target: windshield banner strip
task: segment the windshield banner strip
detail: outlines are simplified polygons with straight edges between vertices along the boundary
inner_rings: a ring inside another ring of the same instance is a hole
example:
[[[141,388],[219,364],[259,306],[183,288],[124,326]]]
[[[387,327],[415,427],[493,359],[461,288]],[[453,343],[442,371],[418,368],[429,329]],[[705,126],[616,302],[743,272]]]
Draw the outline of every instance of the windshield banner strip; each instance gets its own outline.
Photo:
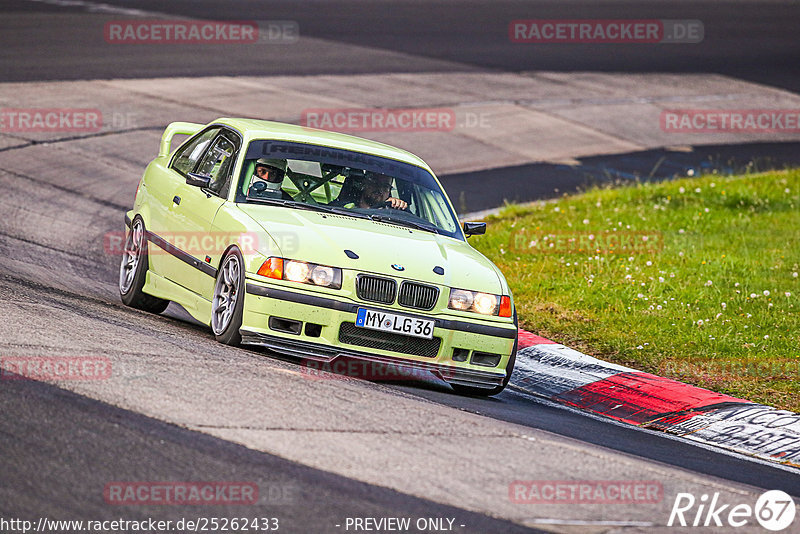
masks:
[[[377,156],[341,149],[286,141],[258,140],[250,143],[247,153],[246,158],[251,159],[264,157],[268,158],[313,161],[328,164],[352,167],[403,178],[412,182],[432,187],[434,181],[429,172],[422,168],[411,164]]]

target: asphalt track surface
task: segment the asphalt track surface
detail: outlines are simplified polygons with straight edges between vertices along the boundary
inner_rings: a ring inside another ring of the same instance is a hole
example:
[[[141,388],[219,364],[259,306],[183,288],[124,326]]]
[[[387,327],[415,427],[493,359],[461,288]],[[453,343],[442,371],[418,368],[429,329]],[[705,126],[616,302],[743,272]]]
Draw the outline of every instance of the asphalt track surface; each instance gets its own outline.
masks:
[[[800,165],[800,143],[786,142],[782,143],[750,143],[731,145],[712,145],[696,146],[691,152],[662,149],[580,158],[576,164],[539,163],[479,171],[443,175],[440,180],[460,213],[469,213],[494,208],[508,202],[522,202],[552,198],[595,186],[622,185],[640,182],[667,180],[675,176],[686,176],[688,172],[701,173],[718,172],[724,175],[755,170],[781,169]]]
[[[467,526],[465,532],[516,532],[526,528],[427,498],[338,475],[195,431],[185,407],[203,401],[159,391],[158,373],[195,373],[216,362],[261,372],[266,381],[297,368],[298,363],[261,352],[221,348],[206,330],[172,307],[165,317],[151,317],[123,307],[114,294],[117,258],[104,255],[100,246],[102,234],[119,230],[136,177],[121,191],[94,197],[79,184],[48,184],[43,176],[0,176],[6,196],[0,221],[0,299],[7,314],[0,346],[6,352],[36,355],[87,353],[116,346],[132,367],[140,360],[151,366],[155,383],[139,390],[143,397],[164,399],[175,406],[177,425],[94,399],[96,392],[82,394],[39,382],[3,381],[0,392],[0,515],[100,519],[114,517],[250,516],[279,515],[286,532],[330,532],[346,516],[456,517]],[[795,70],[800,44],[795,35],[798,17],[797,5],[759,2],[713,3],[649,2],[646,7],[631,3],[481,3],[343,2],[254,3],[246,2],[124,2],[125,6],[199,18],[298,20],[302,34],[353,46],[321,54],[318,49],[287,49],[287,58],[240,58],[238,50],[202,56],[191,50],[128,50],[122,63],[117,50],[89,40],[78,23],[55,33],[47,24],[85,15],[84,8],[13,1],[2,4],[12,23],[15,14],[35,12],[41,23],[1,33],[0,69],[6,81],[16,81],[227,74],[281,74],[461,70],[564,70],[718,72],[796,90],[800,87]],[[690,473],[721,486],[781,489],[800,498],[800,476],[792,471],[641,430],[607,422],[509,390],[491,400],[456,397],[441,383],[377,384],[350,382],[335,390],[308,383],[303,392],[338,406],[343,395],[364,403],[368,410],[386,406],[372,400],[383,394],[421,408],[433,405],[452,414],[481,414],[484,427],[506,422],[585,447],[643,461],[670,473]],[[668,46],[571,48],[541,47],[523,54],[505,38],[509,19],[530,18],[667,18],[704,20],[706,36],[702,49]],[[240,478],[258,481],[264,495],[274,486],[283,496],[241,515],[239,509],[127,508],[122,512],[104,502],[100,488],[111,480],[230,480]],[[631,154],[610,160],[584,160],[582,169],[545,186],[569,190],[599,178],[598,166],[619,168],[621,180],[659,159],[661,154]],[[416,56],[395,62],[361,61],[356,47],[380,48]],[[752,147],[753,156],[796,162],[790,145]],[[294,391],[278,392],[300,419],[305,399],[290,399]],[[470,198],[481,191],[480,178],[459,176]],[[177,358],[162,348],[172,346],[197,356]],[[576,473],[593,458],[573,458]],[[162,343],[159,353],[149,353],[151,340]],[[230,392],[237,399],[252,391]],[[360,439],[351,428],[353,444]],[[477,202],[468,208],[489,207]]]
[[[0,65],[10,81],[126,77],[295,74],[303,74],[480,69],[514,71],[537,70],[624,72],[714,72],[800,91],[796,68],[800,45],[795,33],[800,23],[800,13],[795,2],[745,1],[565,1],[371,1],[367,0],[319,1],[164,1],[154,0],[128,1],[110,0],[106,4],[177,16],[215,20],[296,20],[302,36],[360,47],[376,48],[415,56],[414,62],[389,62],[379,56],[364,60],[355,49],[290,45],[266,54],[234,47],[215,46],[202,55],[184,46],[165,52],[162,47],[142,46],[121,50],[102,41],[84,24],[61,25],[56,32],[45,20],[40,27],[17,28],[0,36],[4,50]],[[527,45],[510,43],[507,25],[515,19],[639,19],[696,19],[703,22],[706,36],[700,45],[643,44],[634,46],[614,44],[592,45]],[[5,12],[47,10],[48,14],[81,13],[85,8],[6,0]],[[64,59],[64,45],[72,52]]]
[[[457,517],[467,532],[523,532],[522,527],[318,470],[192,431],[39,382],[4,380],[0,389],[0,451],[0,513],[6,517],[41,517],[78,519],[141,518],[177,519],[189,516],[235,517],[278,516],[286,532],[334,532],[346,517]],[[411,384],[382,384],[411,397],[560,436],[648,460],[713,478],[723,485],[735,482],[766,489],[781,489],[800,498],[800,476],[789,471],[647,431],[616,424],[547,403],[511,389],[490,400],[456,396],[445,386],[434,381]],[[41,310],[54,321],[80,325],[69,316],[91,318],[92,335],[105,337],[113,347],[116,329],[157,338],[165,336],[159,322],[170,326],[171,335],[203,359],[217,357],[222,349],[203,327],[185,319],[180,310],[167,311],[167,316],[151,319],[102,295],[89,295],[15,277],[4,274],[0,280],[5,302]],[[263,495],[275,489],[278,495],[252,508],[239,506],[187,507],[108,506],[102,499],[102,488],[111,481],[146,481],[151,480],[244,480],[257,482]],[[71,347],[69,339],[63,341],[54,328],[52,334],[42,333],[25,348],[29,354],[48,355]],[[0,236],[1,248],[27,246],[45,263],[64,261],[62,254]],[[276,357],[265,352],[231,348],[229,365],[243,358],[267,363]],[[113,282],[113,273],[103,265],[81,270],[96,279]],[[20,353],[21,343],[3,343],[5,350]],[[144,348],[126,345],[118,351],[136,354]],[[191,367],[199,363],[175,361],[177,367]],[[296,368],[298,360],[276,359]],[[359,394],[369,394],[369,382],[354,386],[368,388]],[[9,327],[23,328],[12,316]],[[88,335],[81,324],[75,335]],[[302,404],[303,399],[294,399],[287,404]]]
[[[144,520],[150,517],[177,522],[180,518],[213,517],[279,518],[280,532],[332,532],[349,517],[453,517],[455,525],[469,525],[465,532],[536,532],[519,525],[427,501],[296,464],[286,460],[124,410],[42,383],[30,381],[7,381],[0,390],[0,448],[3,452],[3,485],[0,491],[0,517],[16,517],[35,521],[38,517],[92,520],[120,517],[130,520]],[[260,500],[258,505],[170,506],[109,507],[101,490],[111,481],[154,480],[188,481],[201,480],[252,481],[259,485]]]

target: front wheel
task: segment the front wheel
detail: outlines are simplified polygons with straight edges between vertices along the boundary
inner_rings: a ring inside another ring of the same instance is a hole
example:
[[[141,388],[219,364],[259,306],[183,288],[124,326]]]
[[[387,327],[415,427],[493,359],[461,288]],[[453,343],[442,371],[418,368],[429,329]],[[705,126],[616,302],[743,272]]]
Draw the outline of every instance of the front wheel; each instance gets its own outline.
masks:
[[[241,343],[241,335],[239,331],[242,324],[243,310],[245,293],[244,270],[244,263],[240,252],[235,247],[225,255],[218,272],[213,295],[211,319],[211,327],[218,341],[225,344],[236,346]]]
[[[119,271],[119,291],[122,302],[126,305],[134,308],[153,313],[161,313],[167,308],[169,301],[146,294],[142,290],[146,280],[146,275],[148,268],[148,250],[145,226],[141,217],[137,215],[132,222],[130,230],[127,234]]]

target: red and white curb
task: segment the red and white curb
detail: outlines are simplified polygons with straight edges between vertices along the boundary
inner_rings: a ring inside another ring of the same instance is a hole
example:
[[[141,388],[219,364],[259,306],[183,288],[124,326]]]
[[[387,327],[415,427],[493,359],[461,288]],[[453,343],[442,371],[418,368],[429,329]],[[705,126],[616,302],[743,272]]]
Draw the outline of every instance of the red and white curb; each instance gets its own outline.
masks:
[[[800,415],[766,406],[603,361],[526,331],[520,329],[518,354],[511,385],[517,389],[567,405],[637,426],[664,431],[689,439],[800,468]]]

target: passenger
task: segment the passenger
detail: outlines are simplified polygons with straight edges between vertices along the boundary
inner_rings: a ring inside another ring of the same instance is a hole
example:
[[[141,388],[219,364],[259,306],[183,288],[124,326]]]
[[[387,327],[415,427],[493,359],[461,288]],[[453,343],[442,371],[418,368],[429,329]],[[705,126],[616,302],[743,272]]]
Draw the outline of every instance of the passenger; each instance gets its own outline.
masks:
[[[344,188],[338,199],[331,204],[347,207],[370,208],[390,207],[401,210],[406,210],[409,204],[401,199],[390,196],[393,178],[387,175],[366,171],[363,176],[364,177],[352,174],[348,177],[350,188]]]

